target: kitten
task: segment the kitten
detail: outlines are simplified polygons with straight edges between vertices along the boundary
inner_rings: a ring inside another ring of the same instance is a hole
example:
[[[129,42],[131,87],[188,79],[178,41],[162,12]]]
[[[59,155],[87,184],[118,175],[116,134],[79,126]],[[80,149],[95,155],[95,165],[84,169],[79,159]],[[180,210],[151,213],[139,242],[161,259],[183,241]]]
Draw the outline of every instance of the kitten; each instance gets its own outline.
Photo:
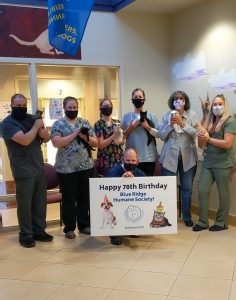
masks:
[[[112,143],[118,145],[124,144],[123,143],[123,130],[120,125],[120,123],[114,123],[113,129],[114,127],[114,133],[115,131],[118,135],[114,142]]]
[[[181,128],[181,126],[177,124],[173,124],[173,126],[174,130],[178,133],[182,133],[183,131]],[[172,117],[177,116],[180,114],[176,111],[174,110],[170,112],[169,119],[169,124],[170,126],[170,121]]]
[[[87,150],[90,157],[92,157],[92,152],[90,151],[95,151],[95,150],[89,143],[89,128],[85,127],[81,127],[80,131],[82,135],[83,134],[86,135],[87,141],[86,141],[78,136],[77,138],[78,142],[78,143],[82,143],[85,147]]]
[[[148,124],[151,128],[155,128],[154,124],[147,116],[147,111],[145,112],[140,111],[140,123],[144,122],[146,120]],[[145,129],[144,130],[146,131],[148,139],[147,144],[148,145],[150,144],[153,139],[154,142],[156,146],[156,140],[150,133],[150,132]]]

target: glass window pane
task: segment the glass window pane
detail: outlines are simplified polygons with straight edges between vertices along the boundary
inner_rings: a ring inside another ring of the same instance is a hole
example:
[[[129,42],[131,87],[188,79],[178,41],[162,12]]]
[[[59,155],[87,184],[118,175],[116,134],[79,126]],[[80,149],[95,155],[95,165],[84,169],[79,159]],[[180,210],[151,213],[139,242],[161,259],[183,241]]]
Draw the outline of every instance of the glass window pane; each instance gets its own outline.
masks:
[[[119,119],[118,83],[118,71],[117,67],[86,67],[76,66],[36,65],[37,73],[38,105],[39,110],[44,110],[45,122],[46,125],[49,129],[55,120],[56,114],[61,115],[63,114],[62,103],[63,99],[68,96],[72,96],[78,99],[79,105],[79,116],[88,119],[92,126],[100,117],[99,106],[99,100],[105,97],[109,97],[112,101],[114,106],[113,118]],[[48,162],[54,164],[57,149],[52,146],[51,142],[48,142],[46,148],[47,158]],[[61,109],[61,114],[57,111]]]

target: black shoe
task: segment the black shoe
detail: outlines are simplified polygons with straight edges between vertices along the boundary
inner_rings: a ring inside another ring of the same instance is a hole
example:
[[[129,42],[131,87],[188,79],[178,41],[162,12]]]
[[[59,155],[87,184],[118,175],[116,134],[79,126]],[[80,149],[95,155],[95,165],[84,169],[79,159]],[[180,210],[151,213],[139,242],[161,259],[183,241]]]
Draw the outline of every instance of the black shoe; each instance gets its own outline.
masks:
[[[193,225],[193,221],[189,220],[191,221],[184,221],[185,225],[188,227],[192,227]]]
[[[45,232],[44,232],[40,234],[34,234],[34,240],[44,242],[51,242],[53,240],[53,236],[48,234]]]
[[[79,229],[79,232],[84,234],[89,235],[91,234],[90,226],[88,226],[82,229]]]
[[[75,239],[76,237],[74,231],[68,231],[66,232],[65,233],[65,237],[69,239]]]
[[[213,226],[209,227],[209,231],[211,231],[215,232],[225,230],[229,228],[225,226],[224,227],[214,224],[216,225],[211,225]]]
[[[111,244],[118,246],[118,245],[122,245],[123,241],[122,243],[122,238],[118,236],[111,236],[110,238]]]
[[[197,224],[191,229],[196,232],[201,231],[207,229],[207,228],[201,226]]]
[[[20,245],[26,248],[30,248],[35,247],[35,242],[33,238],[29,237],[28,238],[20,239],[19,241]]]

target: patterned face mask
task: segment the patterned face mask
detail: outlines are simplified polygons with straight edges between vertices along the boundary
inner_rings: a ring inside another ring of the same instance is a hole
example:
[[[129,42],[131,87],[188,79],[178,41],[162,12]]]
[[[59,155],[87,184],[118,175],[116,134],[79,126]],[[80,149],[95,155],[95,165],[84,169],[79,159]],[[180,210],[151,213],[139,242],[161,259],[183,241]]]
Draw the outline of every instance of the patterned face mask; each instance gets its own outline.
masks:
[[[175,101],[174,99],[173,105],[177,111],[178,110],[184,108],[185,104],[185,101],[180,99],[176,99]]]
[[[216,116],[222,116],[224,112],[224,105],[216,105],[218,106],[213,106],[212,109],[213,114]]]

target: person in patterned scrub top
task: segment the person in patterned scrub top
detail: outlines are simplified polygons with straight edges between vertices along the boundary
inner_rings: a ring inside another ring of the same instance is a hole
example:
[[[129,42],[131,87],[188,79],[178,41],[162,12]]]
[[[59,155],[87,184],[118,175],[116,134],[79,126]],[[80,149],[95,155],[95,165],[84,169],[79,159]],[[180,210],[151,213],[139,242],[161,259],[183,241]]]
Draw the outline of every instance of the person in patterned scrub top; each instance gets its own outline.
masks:
[[[97,139],[94,130],[88,121],[82,118],[78,117],[78,102],[76,98],[70,96],[63,99],[63,105],[65,116],[62,118],[54,122],[51,129],[51,138],[54,147],[58,148],[56,157],[55,168],[59,178],[59,185],[62,196],[62,217],[64,225],[65,225],[63,230],[66,238],[72,239],[76,237],[74,231],[77,227],[80,233],[90,234],[90,218],[89,195],[89,178],[94,177],[94,161],[91,154],[92,147],[97,147]]]
[[[122,163],[123,150],[121,146],[124,144],[122,130],[120,127],[120,121],[116,120],[112,118],[112,113],[113,107],[112,102],[108,99],[103,99],[100,103],[100,114],[101,118],[95,123],[94,128],[98,141],[98,148],[96,164],[97,174],[106,177],[109,170],[114,167]]]

